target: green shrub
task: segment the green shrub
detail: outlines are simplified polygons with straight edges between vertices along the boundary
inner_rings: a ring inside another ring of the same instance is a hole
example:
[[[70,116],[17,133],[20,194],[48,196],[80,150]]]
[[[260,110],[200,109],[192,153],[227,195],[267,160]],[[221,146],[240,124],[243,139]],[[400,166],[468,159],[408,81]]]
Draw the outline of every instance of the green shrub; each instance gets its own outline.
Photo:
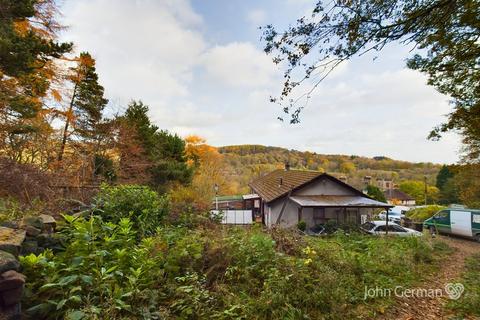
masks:
[[[41,214],[45,209],[45,205],[41,200],[35,199],[28,205],[23,205],[17,200],[13,198],[9,197],[10,198],[0,198],[0,222],[13,222],[22,220],[24,217],[33,216],[37,216]]]
[[[406,216],[408,218],[416,222],[422,222],[428,219],[434,215],[436,213],[441,210],[445,208],[446,207],[435,205],[432,205],[428,206],[414,209],[407,211]]]
[[[37,256],[33,254],[20,258],[24,274],[28,277],[24,300],[26,311],[33,319],[56,319],[60,318],[91,319],[117,318],[121,315],[134,315],[139,316],[150,312],[156,307],[150,303],[157,294],[154,290],[157,280],[162,277],[161,269],[157,268],[157,255],[152,255],[153,243],[150,238],[144,239],[139,245],[135,245],[136,234],[131,221],[127,218],[122,218],[117,224],[102,221],[100,217],[92,217],[88,220],[74,218],[66,216],[68,228],[64,229],[69,243],[63,252],[54,255],[49,250]]]
[[[104,184],[95,199],[96,210],[95,213],[99,214],[103,217],[105,221],[110,221],[117,224],[123,218],[128,218],[132,221],[134,230],[137,230],[140,236],[148,236],[154,234],[156,228],[162,224],[164,217],[168,214],[169,201],[167,196],[159,196],[156,192],[145,186],[131,185],[111,186]]]
[[[302,220],[303,221],[299,221],[297,224],[297,229],[301,231],[305,231],[307,226],[306,222]]]

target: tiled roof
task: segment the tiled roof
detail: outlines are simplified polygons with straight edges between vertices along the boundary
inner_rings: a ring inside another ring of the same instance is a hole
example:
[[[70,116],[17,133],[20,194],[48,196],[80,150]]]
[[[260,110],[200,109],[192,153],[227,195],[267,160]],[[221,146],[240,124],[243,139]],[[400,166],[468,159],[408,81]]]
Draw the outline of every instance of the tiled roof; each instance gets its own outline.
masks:
[[[321,172],[314,171],[286,170],[280,169],[274,171],[251,182],[249,185],[258,195],[267,202],[272,201],[284,195],[288,194],[289,191],[305,184],[322,175]]]
[[[415,200],[414,198],[398,189],[389,189],[385,191],[384,192],[385,197],[389,200],[394,200],[392,199],[403,201]]]

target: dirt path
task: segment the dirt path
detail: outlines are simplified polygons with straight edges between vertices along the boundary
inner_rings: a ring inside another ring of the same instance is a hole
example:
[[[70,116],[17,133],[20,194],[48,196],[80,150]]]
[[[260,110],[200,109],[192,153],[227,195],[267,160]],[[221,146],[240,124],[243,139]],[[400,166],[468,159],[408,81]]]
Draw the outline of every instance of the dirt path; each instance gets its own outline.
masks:
[[[436,273],[431,275],[427,281],[418,288],[425,289],[443,289],[447,283],[455,282],[461,275],[465,266],[465,259],[475,253],[480,252],[480,244],[472,241],[457,238],[445,237],[441,237],[454,251],[442,265],[440,270]],[[444,306],[448,299],[444,294],[444,297],[436,298],[430,298],[426,297],[418,298],[417,297],[409,298],[403,297],[397,298],[397,302],[394,307],[389,308],[386,312],[380,319],[397,319],[401,320],[434,319],[449,319],[451,315],[446,312]]]

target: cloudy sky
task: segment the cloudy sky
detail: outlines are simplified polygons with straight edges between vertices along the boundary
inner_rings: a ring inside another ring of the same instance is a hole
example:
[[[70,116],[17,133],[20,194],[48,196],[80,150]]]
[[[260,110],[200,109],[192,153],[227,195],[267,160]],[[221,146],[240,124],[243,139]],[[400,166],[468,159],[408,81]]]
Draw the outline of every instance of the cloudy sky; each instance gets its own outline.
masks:
[[[114,0],[65,0],[62,10],[64,22],[69,28],[62,36],[64,40],[74,41],[77,51],[89,51],[96,59],[101,82],[104,86],[112,108],[124,108],[131,99],[140,99],[150,106],[151,117],[158,126],[181,135],[195,134],[205,137],[209,143],[216,146],[238,144],[264,144],[328,154],[351,154],[369,156],[383,155],[402,160],[450,163],[458,160],[458,136],[448,135],[438,143],[426,140],[429,131],[444,120],[444,115],[449,112],[448,98],[427,86],[424,76],[403,67],[410,48],[390,46],[376,60],[372,54],[351,60],[333,73],[314,94],[298,125],[290,125],[276,119],[282,113],[279,107],[268,102],[269,96],[278,94],[281,87],[282,73],[263,52],[258,26],[271,23],[283,28],[309,11],[315,0]]]

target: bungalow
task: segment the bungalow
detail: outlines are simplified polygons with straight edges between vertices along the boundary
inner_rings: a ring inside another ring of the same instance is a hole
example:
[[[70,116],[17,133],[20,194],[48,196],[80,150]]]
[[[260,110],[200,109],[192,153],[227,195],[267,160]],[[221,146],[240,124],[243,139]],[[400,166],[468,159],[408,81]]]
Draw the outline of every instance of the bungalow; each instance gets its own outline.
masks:
[[[398,189],[388,189],[384,191],[385,198],[386,198],[388,203],[393,205],[414,206],[415,206],[416,202],[414,198],[413,197]]]
[[[300,221],[305,221],[309,228],[332,221],[338,224],[359,224],[367,220],[372,214],[374,209],[380,208],[385,209],[392,208],[389,204],[377,201],[351,186],[328,174],[314,171],[289,170],[288,165],[285,170],[276,170],[251,182],[249,185],[253,193],[257,194],[260,200],[260,212],[263,224],[269,227],[276,225],[287,227],[295,226]]]

